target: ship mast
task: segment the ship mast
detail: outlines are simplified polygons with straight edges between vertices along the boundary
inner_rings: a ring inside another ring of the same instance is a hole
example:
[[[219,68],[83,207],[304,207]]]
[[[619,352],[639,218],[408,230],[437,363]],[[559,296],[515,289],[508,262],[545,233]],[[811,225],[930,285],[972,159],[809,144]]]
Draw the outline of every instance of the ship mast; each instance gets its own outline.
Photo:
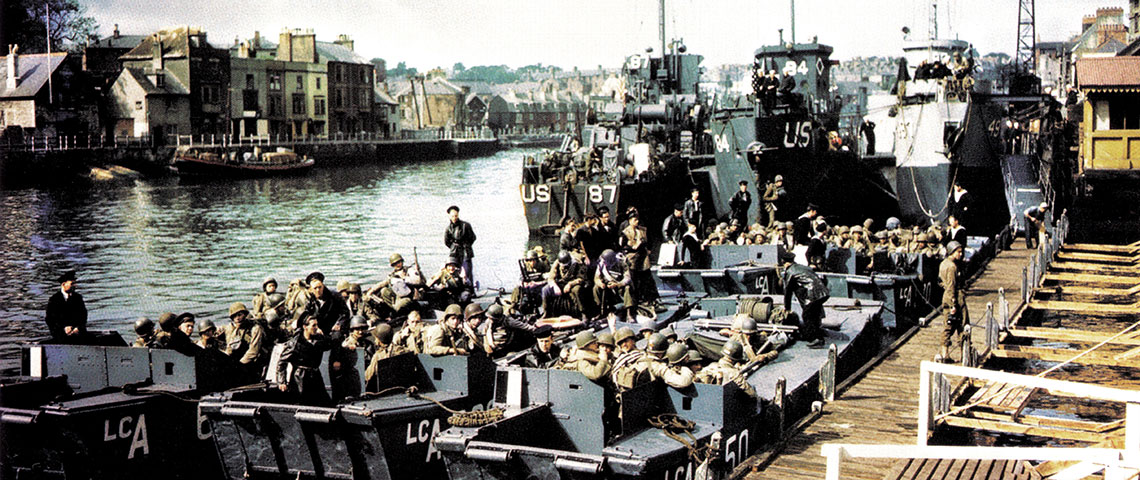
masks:
[[[659,0],[659,34],[661,45],[662,62],[664,62],[666,57],[666,47],[665,24],[665,0]]]
[[[932,0],[930,14],[928,31],[930,40],[936,40],[938,37],[938,21],[937,8],[938,10],[937,0]]]
[[[794,45],[796,42],[795,37],[796,39],[795,30],[795,0],[790,0],[791,27],[791,43]]]

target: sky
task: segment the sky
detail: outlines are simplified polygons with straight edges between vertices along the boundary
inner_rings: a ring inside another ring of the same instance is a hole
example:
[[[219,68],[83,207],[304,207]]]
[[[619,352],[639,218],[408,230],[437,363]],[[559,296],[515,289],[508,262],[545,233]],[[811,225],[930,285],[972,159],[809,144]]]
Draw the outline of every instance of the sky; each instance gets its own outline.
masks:
[[[421,70],[462,62],[465,66],[505,64],[513,68],[538,63],[566,68],[616,67],[630,54],[660,49],[657,0],[131,0],[79,0],[99,24],[101,36],[109,35],[117,23],[122,34],[145,34],[166,26],[190,25],[204,28],[214,46],[231,46],[236,36],[250,39],[255,31],[275,42],[283,28],[314,29],[319,40],[332,41],[341,33],[352,36],[357,52],[368,58],[383,57],[391,68],[401,61]],[[690,52],[705,55],[705,65],[747,63],[756,47],[777,43],[781,27],[786,41],[791,39],[790,0],[666,0],[666,37],[683,39]],[[834,47],[833,59],[845,59],[860,56],[897,56],[901,51],[903,25],[925,38],[929,23],[930,0],[799,0],[795,2],[796,40],[802,42],[818,36],[820,42]],[[971,41],[981,54],[998,51],[1012,54],[1017,42],[1018,0],[937,0],[940,36]],[[1064,40],[1077,33],[1082,15],[1093,14],[1098,7],[1127,7],[1125,0],[1036,0],[1037,32],[1040,41]]]

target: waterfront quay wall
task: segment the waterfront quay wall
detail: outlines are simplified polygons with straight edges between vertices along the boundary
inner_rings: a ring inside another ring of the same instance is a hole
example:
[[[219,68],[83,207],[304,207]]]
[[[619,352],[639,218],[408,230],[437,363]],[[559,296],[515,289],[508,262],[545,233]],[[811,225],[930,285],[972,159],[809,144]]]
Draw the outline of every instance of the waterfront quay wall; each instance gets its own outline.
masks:
[[[146,175],[167,175],[175,150],[182,145],[199,146],[203,148],[231,148],[246,149],[257,147],[269,152],[281,146],[314,158],[318,167],[370,163],[399,163],[442,160],[490,155],[504,148],[503,144],[496,138],[430,138],[426,139],[358,139],[291,141],[244,141],[240,143],[190,142],[168,142],[163,145],[156,145],[148,139],[110,142],[38,139],[29,143],[0,145],[0,182],[7,183],[57,179],[72,174],[87,175],[92,167],[123,166]]]

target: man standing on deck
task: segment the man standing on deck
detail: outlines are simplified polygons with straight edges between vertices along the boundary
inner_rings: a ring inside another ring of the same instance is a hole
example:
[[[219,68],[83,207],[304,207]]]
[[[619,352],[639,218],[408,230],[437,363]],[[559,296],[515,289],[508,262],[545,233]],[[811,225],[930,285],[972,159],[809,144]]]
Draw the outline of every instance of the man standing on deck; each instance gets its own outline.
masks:
[[[729,204],[731,211],[731,215],[732,219],[739,220],[740,225],[748,226],[748,213],[752,200],[751,195],[747,188],[748,182],[743,180],[739,182],[739,190],[730,199]]]
[[[471,226],[468,222],[459,219],[459,206],[451,205],[447,210],[450,221],[445,231],[444,243],[450,250],[450,257],[458,260],[466,278],[474,284],[473,267],[472,263],[473,253],[472,245],[476,240],[476,236]]]
[[[781,255],[780,262],[785,293],[784,298],[784,308],[786,312],[791,312],[791,300],[793,295],[798,299],[802,308],[799,325],[798,334],[801,339],[807,341],[808,348],[822,348],[824,344],[824,337],[821,325],[824,304],[830,297],[828,288],[821,278],[808,267],[794,263],[795,258],[793,254],[786,252]]]
[[[86,336],[87,310],[82,296],[75,291],[76,275],[75,271],[69,271],[57,278],[61,288],[51,296],[47,305],[45,319],[52,337],[57,343],[82,343],[82,339]]]
[[[964,292],[962,288],[962,279],[959,274],[958,263],[963,257],[963,247],[958,241],[950,241],[947,246],[947,256],[939,266],[939,281],[944,290],[942,301],[943,314],[946,318],[941,355],[942,361],[949,363],[951,359],[949,349],[956,335],[961,348],[963,328],[968,319]]]
[[[700,199],[700,191],[695,188],[691,190],[691,198],[684,203],[683,215],[686,222],[697,226],[697,234],[699,238],[704,238],[704,230],[705,225],[704,214],[704,206]]]

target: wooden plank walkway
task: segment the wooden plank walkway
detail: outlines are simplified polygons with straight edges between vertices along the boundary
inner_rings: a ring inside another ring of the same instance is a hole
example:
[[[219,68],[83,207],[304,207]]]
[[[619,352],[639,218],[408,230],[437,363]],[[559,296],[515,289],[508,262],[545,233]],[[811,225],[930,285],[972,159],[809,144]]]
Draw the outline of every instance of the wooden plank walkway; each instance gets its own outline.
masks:
[[[932,359],[940,351],[943,325],[940,317],[933,320],[927,327],[919,329],[912,337],[837,396],[835,401],[825,405],[822,415],[789,441],[785,449],[766,465],[757,465],[758,459],[751,458],[751,469],[744,479],[823,479],[826,471],[825,459],[819,452],[824,443],[881,444],[912,444],[916,442],[919,374],[920,361]],[[1002,251],[970,285],[967,292],[967,302],[972,322],[979,323],[985,312],[987,302],[996,302],[999,288],[1004,288],[1012,309],[1018,302],[1022,268],[1027,264],[1033,252],[1015,242],[1013,249]],[[893,468],[892,460],[852,459],[843,462],[843,479],[881,480]],[[983,342],[984,326],[975,329],[973,343],[977,347]],[[970,465],[956,465],[959,472]],[[959,359],[960,350],[953,354],[953,358]],[[975,461],[971,472],[979,469]]]

